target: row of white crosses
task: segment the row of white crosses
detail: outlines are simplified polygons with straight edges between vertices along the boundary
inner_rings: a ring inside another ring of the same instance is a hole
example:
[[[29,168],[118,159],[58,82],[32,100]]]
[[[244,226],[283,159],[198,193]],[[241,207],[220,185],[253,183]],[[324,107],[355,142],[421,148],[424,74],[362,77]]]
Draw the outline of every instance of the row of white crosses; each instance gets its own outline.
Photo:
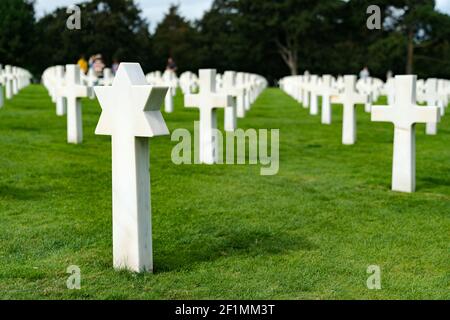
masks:
[[[159,71],[155,71],[147,74],[146,79],[149,84],[153,86],[163,86],[169,88],[165,97],[164,102],[164,109],[166,113],[170,113],[174,112],[174,97],[175,97],[179,82],[175,72],[170,70],[166,70],[163,74]]]
[[[5,89],[5,98],[9,100],[19,93],[20,90],[28,86],[31,82],[32,76],[30,72],[22,68],[14,66],[8,65],[4,67],[0,63],[0,108],[4,106],[3,87],[4,85]]]
[[[335,86],[329,84],[334,82],[325,75],[322,79],[322,86],[330,88],[328,94],[324,97],[322,115],[327,114],[329,102],[327,97],[332,96],[332,102],[342,103],[344,107],[343,126],[343,133],[342,140],[343,144],[353,144],[356,140],[356,120],[355,105],[370,102],[372,121],[384,121],[391,122],[395,125],[394,136],[394,145],[392,179],[392,190],[402,192],[415,192],[415,123],[427,123],[427,133],[431,134],[435,133],[437,124],[445,112],[445,108],[450,100],[450,82],[446,80],[431,79],[416,82],[416,76],[399,76],[389,79],[386,84],[381,84],[377,79],[362,81],[356,86],[356,76],[344,76],[343,81],[343,90],[340,90],[339,80],[335,80]],[[320,92],[321,85],[317,85],[315,77],[307,75],[283,78],[280,82],[281,88],[296,99],[314,106],[314,102],[304,95],[309,92],[312,99],[316,99],[317,92]],[[371,103],[381,94],[388,94],[388,106],[372,106]],[[417,102],[426,102],[427,106],[419,106]],[[357,87],[358,85],[362,93],[358,92]],[[326,120],[327,116],[321,118]]]
[[[83,140],[82,109],[81,99],[89,96],[90,88],[82,82],[81,71],[78,65],[71,64],[73,65],[59,66],[55,66],[45,70],[42,77],[42,82],[47,89],[53,101],[56,105],[56,112],[57,116],[65,116],[67,113],[67,142],[73,144],[81,144]]]
[[[53,102],[56,104],[56,113],[59,117],[67,115],[67,139],[68,143],[78,144],[83,142],[82,111],[81,99],[85,97],[94,97],[92,85],[97,84],[107,86],[112,84],[114,78],[110,69],[105,69],[103,79],[96,79],[93,74],[83,75],[77,65],[67,65],[66,67],[62,66],[55,66],[47,69],[43,74],[42,81],[48,90]],[[244,117],[246,111],[268,84],[266,80],[258,75],[229,72],[227,78],[227,84],[222,86],[221,93],[225,90],[235,98],[236,102],[231,106],[225,106],[225,129],[233,132],[236,128],[236,117]],[[151,85],[168,87],[169,89],[165,99],[165,111],[169,113],[173,112],[173,98],[176,93],[179,81],[175,74],[171,71],[167,71],[163,74],[157,72],[149,73],[146,77],[147,82]],[[198,84],[198,78],[191,76],[192,82],[188,88],[195,88]]]
[[[432,78],[425,80],[417,80],[417,102],[429,106],[438,106],[441,117],[445,115],[445,110],[449,102],[450,92],[450,81],[441,79]],[[438,131],[437,124],[436,122],[431,122],[426,124],[426,134],[431,135],[436,135]]]
[[[381,93],[385,83],[381,80],[376,78],[369,77],[367,78],[359,79],[356,84],[356,89],[363,94],[367,96],[367,100],[365,104],[365,109],[364,107],[365,112],[370,113],[372,104],[377,101]]]
[[[321,120],[323,124],[331,124],[331,113],[330,102],[343,104],[343,116],[342,143],[346,145],[351,145],[355,143],[357,138],[357,130],[356,125],[357,121],[355,107],[359,104],[364,104],[366,112],[370,112],[372,104],[376,101],[381,94],[387,94],[389,104],[393,104],[395,93],[394,78],[389,79],[385,85],[381,80],[375,78],[371,78],[356,80],[356,76],[349,75],[335,79],[329,75],[325,75],[320,78],[315,75],[311,75],[307,72],[302,76],[294,76],[283,78],[280,82],[280,87],[300,103],[306,108],[310,108],[310,114],[315,115],[319,114],[318,101],[318,97],[322,95],[322,115]],[[448,104],[449,98],[449,81],[440,79],[429,79],[425,81],[418,80],[418,102],[425,102],[429,106],[437,105],[440,109],[441,115],[445,114],[445,108]],[[437,133],[437,123],[426,123],[426,132],[431,135]]]
[[[199,153],[199,162],[206,164],[212,164],[217,163],[219,156],[219,147],[215,135],[215,131],[217,128],[217,119],[216,110],[219,108],[224,108],[224,127],[226,131],[233,131],[237,129],[237,117],[244,117],[246,106],[254,102],[257,98],[267,86],[267,81],[261,76],[247,74],[249,81],[247,85],[239,85],[238,80],[245,81],[245,74],[232,71],[225,72],[222,78],[222,88],[219,89],[216,82],[218,78],[215,69],[203,69],[199,71],[199,93],[185,95],[185,107],[190,108],[194,107],[199,109]]]
[[[47,89],[53,101],[56,105],[56,112],[57,116],[63,116],[67,115],[67,143],[78,144],[82,143],[83,139],[82,105],[80,100],[85,97],[96,98],[93,89],[95,85],[111,86],[113,82],[114,76],[111,69],[105,68],[103,71],[103,78],[98,78],[91,68],[86,76],[81,71],[78,65],[70,64],[72,65],[50,67],[44,71],[42,78],[42,82]]]
[[[176,90],[179,86],[184,96],[198,92],[199,86],[199,78],[196,74],[189,71],[182,73],[178,79],[174,72],[166,70],[163,74],[159,71],[150,72],[146,76],[148,83],[152,85],[166,86],[170,88],[169,92],[165,99],[165,112],[169,113],[173,112],[173,98],[176,94]],[[267,81],[261,76],[254,74],[239,72],[235,72],[233,76],[233,89],[230,88],[230,84],[228,84],[227,90],[237,91],[240,93],[235,93],[237,108],[236,112],[238,118],[243,118],[254,102],[267,85]],[[223,92],[225,90],[225,74],[221,75],[216,73],[215,78],[215,88],[217,92]]]
[[[320,96],[322,98],[321,119],[321,123],[329,125],[332,121],[332,116],[331,103],[332,97],[336,96],[339,92],[344,91],[344,79],[340,78],[336,79],[330,75],[324,75],[320,78],[315,75],[310,75],[307,71],[303,76],[294,76],[283,78],[280,82],[280,87],[306,108],[310,108],[310,115],[318,115],[320,111],[318,101]]]
[[[198,77],[195,73],[188,71],[183,73],[182,73],[179,78],[179,85],[181,90],[184,95],[197,92],[198,90],[199,81]]]

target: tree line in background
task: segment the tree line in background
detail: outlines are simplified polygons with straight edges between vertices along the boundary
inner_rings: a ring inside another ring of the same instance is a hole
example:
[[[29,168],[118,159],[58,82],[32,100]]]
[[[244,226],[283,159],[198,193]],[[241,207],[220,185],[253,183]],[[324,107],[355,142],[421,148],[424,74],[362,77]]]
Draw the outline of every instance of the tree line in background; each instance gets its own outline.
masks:
[[[138,5],[133,0],[94,0],[81,2],[81,30],[70,30],[65,26],[69,15],[64,7],[36,20],[33,0],[0,0],[0,62],[24,66],[38,76],[49,65],[75,63],[81,54],[88,55],[102,53],[108,65],[114,60],[140,62],[146,71],[164,69],[168,56],[174,57],[180,72],[202,68],[216,68],[222,72],[228,69],[259,73],[272,81],[288,74],[297,74],[306,70],[319,74],[330,73],[335,75],[355,73],[367,65],[373,75],[384,78],[389,69],[395,74],[414,73],[422,77],[450,78],[450,16],[436,11],[434,0],[260,0],[215,0],[212,6],[199,21],[190,21],[181,15],[176,5],[171,5],[163,19],[152,33]],[[368,17],[367,8],[374,3],[380,7],[383,26],[380,30],[369,30],[366,25]]]

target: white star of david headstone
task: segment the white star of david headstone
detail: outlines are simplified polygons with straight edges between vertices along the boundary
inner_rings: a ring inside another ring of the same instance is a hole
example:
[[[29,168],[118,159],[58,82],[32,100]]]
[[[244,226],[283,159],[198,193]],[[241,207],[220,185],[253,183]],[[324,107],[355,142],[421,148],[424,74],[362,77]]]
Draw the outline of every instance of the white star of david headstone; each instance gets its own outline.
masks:
[[[113,250],[114,268],[119,269],[126,269],[137,272],[153,272],[150,190],[149,137],[168,135],[169,131],[162,116],[160,109],[168,89],[164,87],[153,87],[148,85],[144,73],[138,63],[121,63],[112,86],[105,86],[95,87],[95,92],[102,108],[102,113],[95,134],[112,136],[112,172],[113,194]]]

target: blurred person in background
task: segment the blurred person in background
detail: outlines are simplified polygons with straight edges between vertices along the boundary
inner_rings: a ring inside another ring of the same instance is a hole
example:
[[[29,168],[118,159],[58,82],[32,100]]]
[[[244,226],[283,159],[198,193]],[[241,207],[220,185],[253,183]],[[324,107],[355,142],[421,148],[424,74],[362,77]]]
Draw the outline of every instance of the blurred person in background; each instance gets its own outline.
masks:
[[[97,77],[102,77],[103,75],[103,71],[105,67],[102,56],[101,54],[97,54],[94,59],[92,67]]]
[[[77,63],[81,70],[84,74],[87,74],[88,70],[88,62],[86,60],[84,55],[81,55]]]

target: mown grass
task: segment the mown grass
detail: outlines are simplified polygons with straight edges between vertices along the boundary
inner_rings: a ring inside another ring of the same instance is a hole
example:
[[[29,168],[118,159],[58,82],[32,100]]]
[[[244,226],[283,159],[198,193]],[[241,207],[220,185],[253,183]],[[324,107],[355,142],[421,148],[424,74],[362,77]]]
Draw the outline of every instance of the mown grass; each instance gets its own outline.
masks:
[[[2,299],[315,299],[450,299],[450,117],[444,117],[437,136],[426,136],[424,125],[417,126],[417,193],[403,194],[390,191],[393,128],[390,124],[372,123],[362,107],[358,107],[358,143],[353,146],[342,146],[341,141],[341,107],[334,106],[332,126],[326,126],[278,89],[268,89],[256,102],[246,118],[239,121],[239,128],[280,128],[280,170],[277,176],[260,176],[260,166],[250,165],[173,165],[170,156],[174,143],[167,136],[151,139],[151,170],[155,274],[139,274],[113,271],[112,266],[111,175],[111,138],[93,135],[101,110],[96,101],[83,100],[85,142],[81,145],[67,145],[66,140],[66,120],[55,115],[55,108],[42,86],[33,85],[25,89],[0,110],[0,292]],[[199,111],[182,108],[181,96],[177,96],[175,114],[164,115],[171,130],[182,127],[192,130]],[[366,285],[368,265],[380,265],[382,272],[382,290],[368,290]],[[68,290],[66,268],[71,265],[79,265],[82,275],[81,290]],[[220,124],[224,115],[219,112]]]

